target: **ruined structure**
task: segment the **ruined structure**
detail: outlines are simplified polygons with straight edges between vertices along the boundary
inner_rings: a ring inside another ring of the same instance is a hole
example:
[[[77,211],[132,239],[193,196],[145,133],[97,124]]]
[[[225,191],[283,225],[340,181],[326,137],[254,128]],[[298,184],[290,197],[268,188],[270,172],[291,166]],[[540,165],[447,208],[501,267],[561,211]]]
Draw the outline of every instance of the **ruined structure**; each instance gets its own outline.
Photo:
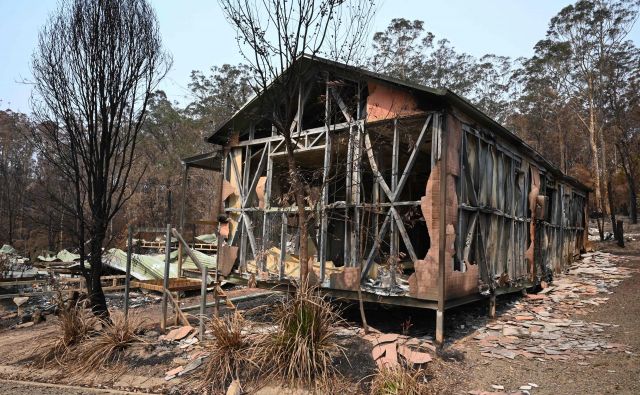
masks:
[[[432,89],[319,58],[302,57],[308,71],[299,85],[299,105],[295,123],[296,161],[307,182],[310,263],[312,276],[328,294],[356,299],[359,286],[365,301],[430,308],[437,311],[437,338],[441,340],[444,309],[489,296],[494,303],[496,294],[517,290],[536,284],[562,269],[584,247],[587,187],[562,173],[527,144],[459,96],[446,89]],[[260,99],[253,99],[224,124],[219,125],[208,141],[223,147],[212,153],[184,160],[186,166],[215,169],[222,167],[224,210],[231,221],[221,227],[229,246],[220,248],[220,262],[230,282],[255,278],[259,285],[285,284],[299,275],[297,214],[289,192],[290,186],[284,141],[261,114]]]

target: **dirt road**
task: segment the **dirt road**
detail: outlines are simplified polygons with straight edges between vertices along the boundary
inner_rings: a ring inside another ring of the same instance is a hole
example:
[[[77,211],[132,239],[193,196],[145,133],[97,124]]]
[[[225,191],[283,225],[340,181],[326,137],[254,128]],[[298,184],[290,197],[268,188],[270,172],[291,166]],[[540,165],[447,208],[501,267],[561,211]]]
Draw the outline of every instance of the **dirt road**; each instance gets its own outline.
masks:
[[[96,395],[100,394],[115,395],[137,394],[137,393],[121,391],[89,388],[54,384],[41,383],[29,381],[5,380],[0,379],[0,395],[29,394],[54,395]]]

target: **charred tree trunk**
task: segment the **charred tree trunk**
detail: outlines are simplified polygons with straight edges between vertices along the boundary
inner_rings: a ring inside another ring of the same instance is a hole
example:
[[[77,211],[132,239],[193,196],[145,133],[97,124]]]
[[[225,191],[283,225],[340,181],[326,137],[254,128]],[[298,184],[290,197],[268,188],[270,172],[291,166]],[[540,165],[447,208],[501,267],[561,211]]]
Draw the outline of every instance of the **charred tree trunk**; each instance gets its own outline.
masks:
[[[620,155],[623,169],[627,183],[629,191],[629,212],[630,222],[633,224],[637,224],[637,213],[638,209],[637,204],[637,194],[636,190],[637,186],[636,181],[632,173],[632,169],[630,160],[627,148],[623,144],[625,143],[617,143],[616,147]]]
[[[559,138],[560,158],[560,167],[563,173],[567,174],[566,162],[567,164],[566,157],[566,144],[565,133],[561,126],[559,117],[556,117],[556,126]]]
[[[624,238],[623,221],[618,220],[617,223],[615,231],[615,236],[617,240],[617,245],[620,247],[624,248],[625,246],[624,242]]]
[[[612,234],[613,232],[615,238],[618,239],[617,224],[616,220],[614,207],[613,200],[612,195],[613,197],[611,179],[607,180],[607,194],[610,218],[610,219],[612,226]]]
[[[9,211],[8,228],[8,236],[9,244],[11,245],[15,244],[13,243],[14,235],[14,225],[13,216],[11,211]],[[12,210],[11,208],[8,210]]]
[[[595,115],[593,108],[593,100],[589,100],[591,104],[590,108],[589,131],[589,144],[592,161],[592,166],[594,181],[594,195],[597,215],[600,219],[604,215],[602,201],[601,178],[600,165],[598,151],[597,135]],[[600,238],[604,242],[604,235],[603,222],[599,219],[597,221]]]
[[[102,269],[102,251],[109,223],[135,191],[140,179],[130,181],[132,166],[135,159],[137,138],[145,120],[150,96],[170,67],[171,58],[163,51],[155,13],[146,0],[113,0],[93,1],[73,0],[60,3],[59,9],[42,29],[32,62],[35,90],[42,100],[35,110],[40,125],[33,133],[34,141],[43,157],[56,166],[74,188],[73,214],[77,222],[77,231],[81,270],[86,280],[93,312],[108,321],[108,311],[100,280]],[[85,267],[86,255],[85,238],[89,238],[90,270]]]
[[[299,234],[299,251],[300,273],[300,280],[303,287],[308,281],[308,222],[308,216],[305,208],[306,204],[305,199],[305,190],[302,178],[294,156],[294,146],[290,138],[285,140],[287,148],[287,160],[290,178],[297,207]]]
[[[109,314],[103,289],[101,284],[102,266],[102,248],[106,235],[106,223],[99,214],[95,215],[94,220],[93,229],[91,229],[90,254],[89,260],[91,265],[90,271],[90,278],[87,282],[92,311],[96,316],[104,320],[109,320]]]
[[[55,243],[56,233],[57,233],[53,224],[53,219],[51,214],[48,215],[47,228],[47,247],[49,251],[54,251],[55,249]]]
[[[603,170],[601,182],[606,186],[602,199],[602,206],[604,210],[604,214],[608,214],[610,216],[612,231],[613,229],[615,234],[616,223],[611,182],[611,172],[607,171],[607,153],[602,128],[600,128],[598,132],[600,144],[600,150],[602,154],[601,165],[601,169]]]
[[[627,176],[627,179],[629,188],[630,212],[629,211],[630,217],[630,221],[633,225],[638,223],[638,213],[637,200],[636,185],[635,181],[631,176]]]

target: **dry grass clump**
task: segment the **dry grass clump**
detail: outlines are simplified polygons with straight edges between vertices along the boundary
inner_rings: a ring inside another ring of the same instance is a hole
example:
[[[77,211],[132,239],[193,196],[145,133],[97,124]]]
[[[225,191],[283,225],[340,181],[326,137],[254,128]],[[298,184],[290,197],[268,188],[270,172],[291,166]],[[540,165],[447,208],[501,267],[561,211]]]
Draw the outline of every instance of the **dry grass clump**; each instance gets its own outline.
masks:
[[[90,336],[98,322],[97,318],[85,308],[82,303],[78,303],[76,298],[70,300],[65,302],[60,294],[56,300],[58,315],[58,319],[56,323],[58,330],[51,336],[47,338],[41,346],[36,349],[36,361],[44,365],[51,362],[63,365],[70,359],[75,348]]]
[[[255,344],[254,339],[248,333],[249,323],[237,310],[234,314],[221,317],[213,317],[209,323],[208,328],[214,336],[208,348],[209,354],[208,360],[200,387],[204,391],[219,392],[223,393],[234,378],[239,380],[245,390],[256,377],[258,366],[253,357]]]
[[[435,358],[421,368],[413,368],[400,364],[393,367],[385,367],[378,370],[371,382],[371,389],[370,393],[373,395],[393,395],[397,394],[422,395],[446,395],[455,393],[455,388],[460,388],[463,378],[459,373],[462,368],[456,360],[446,361],[440,358]]]
[[[398,365],[393,367],[384,367],[378,370],[374,376],[371,385],[371,395],[421,395],[430,393],[427,386],[424,381],[424,376],[422,371],[409,368]]]
[[[317,382],[328,381],[338,373],[332,362],[334,356],[344,350],[337,343],[335,337],[337,324],[342,320],[330,303],[322,298],[317,288],[303,285],[297,291],[293,297],[285,301],[274,310],[274,321],[277,326],[275,333],[268,334],[259,343],[261,363],[268,378],[293,386],[305,385],[310,386]]]
[[[102,322],[101,328],[91,332],[88,338],[76,348],[73,353],[77,365],[76,370],[80,372],[87,372],[96,370],[113,368],[119,366],[122,361],[124,355],[124,351],[135,344],[141,344],[145,341],[138,335],[143,323],[140,318],[130,316],[127,320],[122,312],[112,312],[110,318],[110,323]]]

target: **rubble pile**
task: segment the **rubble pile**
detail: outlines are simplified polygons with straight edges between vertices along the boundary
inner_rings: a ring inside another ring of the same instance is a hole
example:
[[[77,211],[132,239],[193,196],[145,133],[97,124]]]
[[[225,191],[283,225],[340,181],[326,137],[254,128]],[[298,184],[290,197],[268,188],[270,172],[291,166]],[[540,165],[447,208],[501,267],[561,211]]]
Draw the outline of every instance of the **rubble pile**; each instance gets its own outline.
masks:
[[[587,314],[593,306],[597,306],[606,302],[611,288],[615,287],[624,279],[630,277],[632,270],[615,265],[625,258],[602,252],[596,252],[583,255],[583,259],[573,264],[565,275],[559,275],[552,285],[543,284],[543,290],[537,294],[531,294],[515,303],[496,320],[479,329],[473,337],[480,347],[481,355],[491,358],[510,359],[521,357],[542,361],[559,360],[585,360],[587,355],[602,352],[632,352],[626,345],[609,342],[606,329],[617,325],[599,322],[589,322],[568,318],[571,316]],[[588,362],[577,362],[584,365]]]
[[[175,347],[177,351],[184,355],[173,360],[173,365],[178,365],[165,373],[165,380],[168,381],[180,376],[188,374],[200,367],[208,355],[199,344],[198,335],[198,330],[190,326],[183,326],[170,330],[166,335],[162,335],[157,339],[161,342],[167,344],[171,347]]]
[[[132,309],[144,307],[160,303],[162,299],[162,297],[158,295],[147,292],[130,291],[129,300],[129,307]],[[124,308],[124,294],[120,293],[111,293],[107,295],[107,301],[109,308],[115,308],[119,309]]]

